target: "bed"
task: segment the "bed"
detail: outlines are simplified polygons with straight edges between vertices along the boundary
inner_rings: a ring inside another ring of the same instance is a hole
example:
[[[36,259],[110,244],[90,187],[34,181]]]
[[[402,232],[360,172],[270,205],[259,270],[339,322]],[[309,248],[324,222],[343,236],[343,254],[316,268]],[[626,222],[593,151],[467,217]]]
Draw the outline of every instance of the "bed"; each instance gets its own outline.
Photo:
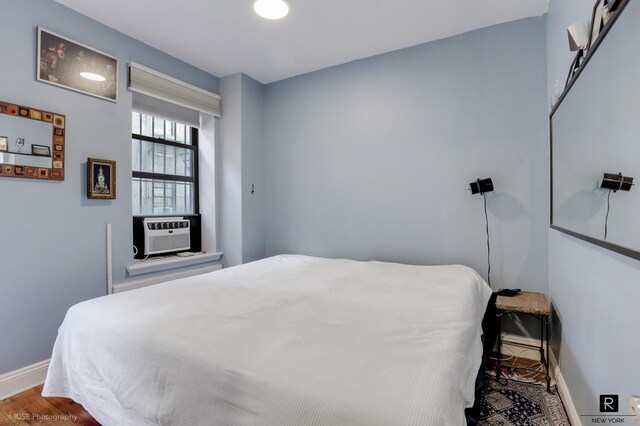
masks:
[[[474,402],[474,384],[482,358],[481,321],[492,291],[477,273],[466,266],[415,266],[381,262],[363,262],[292,255],[280,255],[236,267],[82,302],[70,308],[59,330],[42,395],[68,397],[80,403],[103,425],[273,425],[277,426],[328,425],[465,425],[464,409]]]

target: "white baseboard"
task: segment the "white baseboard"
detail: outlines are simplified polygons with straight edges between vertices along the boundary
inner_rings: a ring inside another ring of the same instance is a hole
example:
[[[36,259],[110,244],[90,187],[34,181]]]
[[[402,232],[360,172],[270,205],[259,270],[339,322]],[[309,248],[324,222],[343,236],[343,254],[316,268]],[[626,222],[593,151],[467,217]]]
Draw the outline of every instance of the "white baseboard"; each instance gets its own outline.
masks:
[[[0,376],[0,400],[2,400],[39,385],[43,383],[45,379],[49,364],[49,360],[47,360],[1,375]]]
[[[555,357],[552,352],[551,357],[552,370],[556,380],[556,389],[562,401],[572,426],[582,426],[581,418],[576,409],[567,386]]]
[[[540,360],[540,355],[539,349],[540,343],[539,339],[522,336],[509,333],[502,333],[503,355],[515,355],[519,357],[534,360]],[[530,347],[522,347],[524,346],[532,346]],[[545,352],[546,350],[546,344],[545,346]]]

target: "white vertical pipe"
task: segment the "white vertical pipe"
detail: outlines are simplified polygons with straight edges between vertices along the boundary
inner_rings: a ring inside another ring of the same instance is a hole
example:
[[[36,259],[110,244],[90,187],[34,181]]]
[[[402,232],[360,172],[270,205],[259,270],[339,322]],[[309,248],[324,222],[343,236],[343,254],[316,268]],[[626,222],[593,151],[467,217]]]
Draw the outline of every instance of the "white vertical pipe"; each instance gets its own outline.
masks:
[[[107,250],[107,294],[113,294],[113,289],[112,266],[112,227],[111,223],[108,223],[106,228]]]

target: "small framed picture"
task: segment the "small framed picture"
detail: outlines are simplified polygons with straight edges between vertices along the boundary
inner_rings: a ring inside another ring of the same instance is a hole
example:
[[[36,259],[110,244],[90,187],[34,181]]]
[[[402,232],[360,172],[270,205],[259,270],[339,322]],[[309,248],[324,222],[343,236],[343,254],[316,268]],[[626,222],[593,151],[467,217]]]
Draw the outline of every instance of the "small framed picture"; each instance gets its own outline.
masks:
[[[50,147],[46,146],[32,144],[32,155],[40,156],[51,157],[51,152]]]
[[[589,36],[589,51],[593,48],[603,26],[603,10],[607,0],[597,0],[594,6],[592,14],[591,22],[591,26]]]
[[[0,152],[8,152],[8,137],[4,136],[0,136]]]
[[[91,199],[116,199],[116,161],[98,159],[92,158],[87,158],[87,197]]]

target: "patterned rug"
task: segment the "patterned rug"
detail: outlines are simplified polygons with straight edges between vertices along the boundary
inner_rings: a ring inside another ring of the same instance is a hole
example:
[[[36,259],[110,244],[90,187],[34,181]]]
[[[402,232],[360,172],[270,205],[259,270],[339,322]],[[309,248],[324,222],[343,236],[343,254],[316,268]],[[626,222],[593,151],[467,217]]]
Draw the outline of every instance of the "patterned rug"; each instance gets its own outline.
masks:
[[[510,380],[502,380],[502,384],[496,382],[493,377],[487,376],[488,383],[481,402],[481,418],[478,426],[530,426],[570,426],[568,419],[561,401],[557,394],[549,394],[546,390],[546,386],[538,383],[526,383]]]

